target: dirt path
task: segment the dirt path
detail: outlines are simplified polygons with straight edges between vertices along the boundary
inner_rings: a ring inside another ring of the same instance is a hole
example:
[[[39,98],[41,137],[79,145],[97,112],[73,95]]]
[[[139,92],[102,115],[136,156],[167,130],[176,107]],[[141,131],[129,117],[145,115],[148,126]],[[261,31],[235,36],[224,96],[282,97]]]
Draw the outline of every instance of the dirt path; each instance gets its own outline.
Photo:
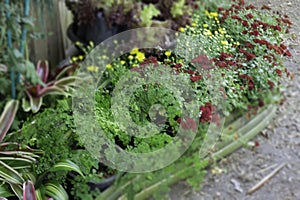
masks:
[[[265,4],[270,6],[272,9],[289,15],[294,24],[292,32],[297,35],[297,39],[293,41],[289,41],[289,48],[293,54],[293,58],[285,62],[287,67],[295,76],[293,81],[285,82],[287,90],[285,91],[286,101],[278,110],[275,118],[263,132],[268,138],[265,137],[261,134],[253,140],[260,143],[259,147],[253,150],[243,148],[235,152],[215,166],[224,171],[223,173],[216,175],[211,173],[211,168],[203,183],[201,191],[192,191],[183,183],[176,185],[171,192],[171,200],[175,199],[214,200],[293,200],[300,200],[300,69],[299,65],[300,61],[300,0],[287,0],[283,1],[277,0],[253,0],[252,3],[257,6]],[[274,169],[269,167],[283,163],[287,163],[284,168],[262,187],[251,195],[246,194],[248,190]]]

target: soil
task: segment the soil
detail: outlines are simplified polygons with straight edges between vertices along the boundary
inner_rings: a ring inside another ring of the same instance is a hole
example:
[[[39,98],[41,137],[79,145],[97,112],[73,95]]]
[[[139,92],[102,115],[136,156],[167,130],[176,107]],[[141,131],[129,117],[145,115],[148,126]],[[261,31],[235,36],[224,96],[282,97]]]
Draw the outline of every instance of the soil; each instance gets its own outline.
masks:
[[[292,59],[286,59],[285,64],[289,71],[294,72],[294,79],[290,81],[285,80],[286,91],[284,91],[285,101],[278,109],[275,118],[263,132],[252,140],[259,142],[260,145],[253,150],[244,148],[240,149],[210,168],[206,177],[203,183],[200,191],[195,191],[182,182],[174,186],[170,194],[170,199],[209,200],[299,200],[300,198],[300,94],[300,70],[299,66],[300,60],[300,19],[299,14],[300,4],[300,0],[288,0],[284,1],[278,0],[253,0],[250,2],[256,6],[267,5],[275,11],[286,14],[290,17],[293,23],[293,27],[290,33],[294,33],[298,37],[287,41],[290,50],[293,55]],[[278,164],[287,163],[282,169],[259,189],[251,195],[246,195],[247,191],[275,169]],[[217,167],[221,173],[212,173]]]

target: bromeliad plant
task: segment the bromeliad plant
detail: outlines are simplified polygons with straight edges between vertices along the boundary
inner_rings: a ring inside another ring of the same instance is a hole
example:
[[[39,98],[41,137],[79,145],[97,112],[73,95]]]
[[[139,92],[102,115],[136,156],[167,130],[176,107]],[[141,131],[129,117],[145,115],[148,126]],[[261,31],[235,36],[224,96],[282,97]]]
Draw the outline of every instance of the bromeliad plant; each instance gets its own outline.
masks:
[[[36,72],[38,77],[40,81],[40,83],[33,85],[29,83],[25,83],[26,87],[26,91],[27,97],[22,99],[23,105],[23,109],[27,112],[31,110],[34,113],[38,112],[41,106],[43,101],[43,97],[47,95],[60,95],[69,96],[72,91],[72,87],[76,78],[76,76],[70,76],[64,77],[64,73],[67,72],[70,67],[65,68],[65,69],[58,74],[52,81],[49,81],[49,66],[47,61],[39,61],[37,64],[36,68]]]

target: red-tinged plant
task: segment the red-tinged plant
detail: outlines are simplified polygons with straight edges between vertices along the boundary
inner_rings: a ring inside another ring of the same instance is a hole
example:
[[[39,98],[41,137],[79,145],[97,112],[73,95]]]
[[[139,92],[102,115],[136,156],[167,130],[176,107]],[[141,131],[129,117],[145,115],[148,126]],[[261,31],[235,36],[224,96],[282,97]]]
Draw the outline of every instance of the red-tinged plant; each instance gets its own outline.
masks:
[[[35,190],[34,185],[31,181],[26,181],[25,183],[24,181],[23,188],[23,200],[37,200],[36,194]]]
[[[23,109],[27,112],[31,110],[34,113],[38,112],[41,106],[43,101],[43,97],[47,95],[62,95],[69,96],[75,81],[76,77],[74,76],[63,77],[63,73],[67,72],[66,71],[66,70],[61,71],[55,78],[54,80],[47,82],[49,77],[49,69],[48,62],[46,61],[39,61],[37,64],[36,68],[36,72],[39,78],[44,84],[28,85],[26,86],[26,90],[27,98],[23,98],[22,103]]]

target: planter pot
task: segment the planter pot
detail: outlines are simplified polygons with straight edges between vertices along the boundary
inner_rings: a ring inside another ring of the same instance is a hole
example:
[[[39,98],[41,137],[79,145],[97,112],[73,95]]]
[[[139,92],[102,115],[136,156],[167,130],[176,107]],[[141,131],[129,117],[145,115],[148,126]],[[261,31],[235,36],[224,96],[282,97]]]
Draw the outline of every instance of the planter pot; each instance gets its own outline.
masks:
[[[90,24],[81,24],[79,25],[75,22],[69,25],[67,29],[67,35],[70,40],[75,43],[79,41],[80,42],[87,45],[91,41],[93,42],[95,46],[103,41],[108,38],[114,35],[126,30],[128,28],[125,26],[112,26],[110,27],[107,23],[102,12],[98,11],[96,15],[96,18],[94,22]]]
[[[196,164],[193,163],[189,164],[176,162],[177,168],[176,166],[172,172],[168,171],[168,176],[157,176],[153,182],[148,180],[148,174],[126,174],[121,178],[116,181],[116,183],[107,188],[96,200],[112,199],[110,200],[119,199],[127,199],[127,193],[129,189],[135,200],[147,199],[162,187],[168,187],[182,180],[184,180],[195,175]],[[212,155],[205,157],[202,163],[202,168],[205,168],[209,166],[213,163],[227,156],[244,145],[248,141],[254,137],[266,127],[275,114],[277,106],[273,105],[270,105],[263,108],[254,116],[243,115],[234,120],[230,120],[231,122],[227,124],[223,131],[221,138],[221,142],[217,143],[216,150]],[[133,192],[130,188],[134,185],[139,185],[141,183],[143,187]],[[198,151],[191,154],[200,156]],[[121,180],[125,178],[125,182]]]

